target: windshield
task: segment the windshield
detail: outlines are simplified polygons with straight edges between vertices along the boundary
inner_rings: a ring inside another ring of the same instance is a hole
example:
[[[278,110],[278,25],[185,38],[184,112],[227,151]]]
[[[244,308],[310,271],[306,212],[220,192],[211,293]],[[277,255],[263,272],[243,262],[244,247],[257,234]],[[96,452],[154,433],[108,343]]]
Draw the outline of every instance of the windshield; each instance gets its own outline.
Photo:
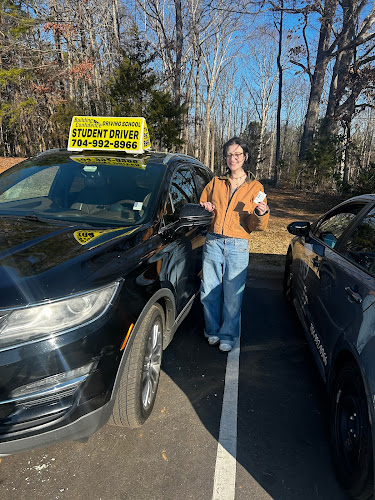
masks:
[[[164,170],[160,164],[148,163],[146,159],[139,160],[128,158],[101,157],[58,154],[36,157],[19,164],[0,175],[0,216],[34,216],[77,223],[84,223],[97,226],[137,225],[151,220]]]

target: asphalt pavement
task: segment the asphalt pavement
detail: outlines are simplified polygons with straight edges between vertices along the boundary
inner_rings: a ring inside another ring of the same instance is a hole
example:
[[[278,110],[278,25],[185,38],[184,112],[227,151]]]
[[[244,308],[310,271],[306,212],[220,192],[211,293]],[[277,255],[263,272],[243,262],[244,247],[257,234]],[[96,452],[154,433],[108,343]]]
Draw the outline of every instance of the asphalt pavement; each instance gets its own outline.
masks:
[[[202,311],[198,302],[177,332],[171,344],[164,353],[159,390],[153,414],[143,427],[138,429],[123,429],[106,425],[85,443],[67,442],[2,458],[0,465],[0,500],[49,500],[56,499],[79,500],[224,500],[309,499],[346,500],[346,496],[335,479],[328,445],[328,402],[324,387],[315,368],[300,326],[293,312],[284,302],[281,291],[281,273],[271,274],[264,272],[248,276],[243,305],[241,344],[239,353],[238,404],[230,402],[225,409],[237,426],[231,425],[228,431],[236,440],[236,450],[222,448],[226,459],[218,465],[220,426],[228,355],[208,345],[203,336]],[[234,490],[213,497],[214,478],[218,475],[233,482]],[[225,468],[232,458],[234,469]]]

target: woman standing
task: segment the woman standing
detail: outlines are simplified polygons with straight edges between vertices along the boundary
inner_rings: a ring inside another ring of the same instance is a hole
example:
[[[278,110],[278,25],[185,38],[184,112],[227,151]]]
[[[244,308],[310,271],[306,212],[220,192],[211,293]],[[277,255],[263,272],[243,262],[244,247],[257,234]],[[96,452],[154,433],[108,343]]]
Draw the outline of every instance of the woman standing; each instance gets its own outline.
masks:
[[[239,336],[240,326],[240,317],[243,294],[245,286],[249,256],[248,240],[251,232],[265,230],[269,217],[269,209],[265,199],[261,201],[256,200],[258,193],[263,192],[263,185],[255,180],[251,181],[244,169],[244,164],[248,158],[248,147],[241,139],[234,137],[223,146],[223,155],[226,161],[229,171],[227,175],[213,178],[203,191],[200,202],[210,212],[214,211],[215,216],[207,236],[203,252],[203,275],[201,291],[201,300],[204,308],[205,334],[210,345],[219,344],[220,351],[229,352]]]

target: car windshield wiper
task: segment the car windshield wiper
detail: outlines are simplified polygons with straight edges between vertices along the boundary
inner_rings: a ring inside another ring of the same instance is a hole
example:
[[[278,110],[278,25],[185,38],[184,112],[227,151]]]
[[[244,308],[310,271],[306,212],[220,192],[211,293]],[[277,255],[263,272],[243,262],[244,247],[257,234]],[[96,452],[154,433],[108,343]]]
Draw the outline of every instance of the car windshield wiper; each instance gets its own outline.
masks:
[[[51,219],[43,217],[33,214],[29,214],[19,217],[26,220],[41,222],[49,222]]]
[[[77,223],[77,222],[64,219],[58,219],[51,217],[44,217],[34,214],[19,215],[13,214],[0,214],[0,218],[10,218],[14,219],[32,221],[44,223],[51,223],[57,225],[69,226],[78,227],[93,227],[90,224],[81,222]]]
[[[52,220],[47,218],[43,218],[34,214],[28,214],[24,215],[18,214],[0,214],[0,218],[8,218],[17,219],[28,220],[32,221],[45,222],[50,220]]]

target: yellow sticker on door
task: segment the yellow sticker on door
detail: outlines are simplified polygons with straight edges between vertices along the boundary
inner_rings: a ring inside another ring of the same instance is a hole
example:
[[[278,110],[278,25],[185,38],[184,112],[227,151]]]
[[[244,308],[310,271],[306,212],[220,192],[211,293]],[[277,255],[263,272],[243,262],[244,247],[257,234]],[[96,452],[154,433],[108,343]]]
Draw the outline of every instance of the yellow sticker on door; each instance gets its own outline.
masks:
[[[82,230],[74,232],[74,238],[82,245],[86,245],[98,239],[103,236],[103,238],[99,241],[96,243],[99,244],[110,241],[110,240],[127,235],[135,231],[136,228],[129,230],[127,229],[124,231],[125,228],[117,228],[119,229],[101,230]],[[115,235],[111,237],[106,236],[111,233],[119,233]]]

